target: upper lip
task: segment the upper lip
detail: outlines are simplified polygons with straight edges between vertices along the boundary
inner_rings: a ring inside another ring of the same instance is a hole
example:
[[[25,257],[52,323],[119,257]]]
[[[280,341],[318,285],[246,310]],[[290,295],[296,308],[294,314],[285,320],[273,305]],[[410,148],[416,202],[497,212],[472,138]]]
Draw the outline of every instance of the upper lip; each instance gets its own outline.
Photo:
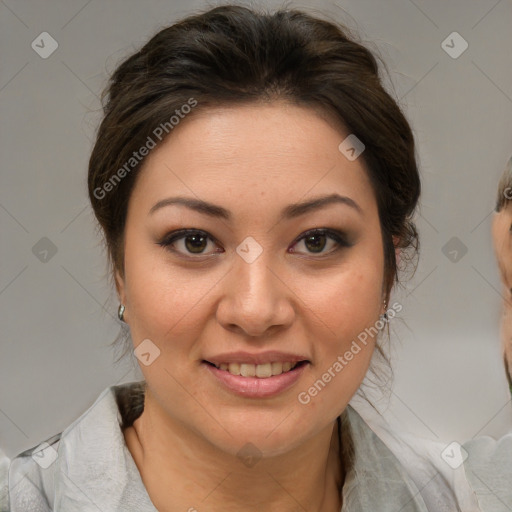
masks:
[[[205,357],[205,361],[218,365],[222,363],[245,363],[257,365],[274,362],[293,362],[308,361],[308,358],[302,355],[295,354],[277,351],[268,351],[257,353],[251,353],[243,351],[239,351],[235,352],[223,353],[213,356]]]

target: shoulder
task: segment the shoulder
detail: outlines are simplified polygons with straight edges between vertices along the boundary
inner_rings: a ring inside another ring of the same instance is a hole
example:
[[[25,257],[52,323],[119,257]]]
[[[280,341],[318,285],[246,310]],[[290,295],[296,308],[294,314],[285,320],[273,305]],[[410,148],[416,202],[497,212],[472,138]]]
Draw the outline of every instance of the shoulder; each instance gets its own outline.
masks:
[[[468,453],[468,457],[465,461],[470,465],[475,464],[503,462],[512,460],[512,432],[510,432],[497,440],[489,436],[483,436],[467,442],[463,445]],[[509,463],[506,471],[512,471],[512,467]]]
[[[99,487],[111,478],[112,467],[121,464],[125,457],[122,433],[122,426],[130,424],[143,408],[143,397],[140,383],[131,383],[123,385],[105,388],[89,408],[63,431],[20,453],[10,463],[8,471],[7,493],[10,512],[44,512],[52,510],[54,506],[60,506],[63,499],[80,501],[80,497],[72,498],[81,489]]]
[[[512,431],[497,440],[488,436],[483,436],[467,442],[463,446],[467,453],[467,457],[464,462],[464,466],[468,480],[475,491],[482,506],[482,510],[495,512],[508,511],[512,510]]]
[[[376,409],[363,399],[358,399],[351,402],[366,425],[367,429],[371,430],[376,438],[387,448],[383,451],[392,453],[393,457],[388,454],[389,460],[397,460],[400,468],[414,484],[417,490],[418,496],[421,496],[428,510],[434,510],[438,512],[452,512],[460,509],[466,512],[480,512],[481,510],[474,492],[467,480],[462,466],[450,467],[443,458],[443,452],[449,444],[436,440],[420,437],[410,433],[397,424],[388,422]]]
[[[63,433],[58,433],[40,444],[24,451],[17,455],[10,463],[8,474],[8,498],[11,512],[16,512],[26,510],[41,512],[53,510],[53,494],[55,470],[56,465],[54,463],[57,458],[59,444]]]
[[[348,405],[343,414],[342,431],[343,452],[346,477],[342,495],[349,497],[349,504],[348,509],[390,511],[400,510],[404,512],[428,512],[427,503],[416,484],[400,461],[355,409]]]

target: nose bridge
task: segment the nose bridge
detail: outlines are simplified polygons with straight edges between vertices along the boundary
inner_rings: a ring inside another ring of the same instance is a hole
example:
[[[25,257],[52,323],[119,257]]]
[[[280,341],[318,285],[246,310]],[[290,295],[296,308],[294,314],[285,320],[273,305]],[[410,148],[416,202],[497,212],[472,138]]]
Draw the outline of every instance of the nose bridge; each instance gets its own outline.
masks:
[[[238,256],[238,261],[235,259],[235,268],[234,270],[238,284],[237,288],[243,297],[247,296],[257,298],[262,294],[271,293],[271,289],[276,284],[272,282],[276,279],[271,269],[272,259],[269,250],[263,251],[253,259],[245,259],[244,256]],[[270,299],[270,295],[266,296]]]
[[[247,245],[241,244],[237,249],[230,278],[228,280],[223,301],[219,309],[219,320],[227,327],[237,326],[253,336],[261,335],[269,328],[276,325],[284,325],[290,321],[293,309],[287,299],[286,288],[276,274],[276,260],[268,250],[258,249],[250,240]]]

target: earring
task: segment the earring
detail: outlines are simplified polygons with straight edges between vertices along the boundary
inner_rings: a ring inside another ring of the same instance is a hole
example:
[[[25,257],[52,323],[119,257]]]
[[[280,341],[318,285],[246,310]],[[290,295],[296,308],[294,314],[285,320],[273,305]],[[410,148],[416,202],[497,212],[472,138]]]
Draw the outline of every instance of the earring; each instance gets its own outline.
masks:
[[[124,317],[125,306],[122,304],[119,305],[118,313],[118,317],[120,321],[125,322]]]
[[[384,300],[383,304],[384,306],[385,311],[381,316],[381,321],[382,319],[385,323],[386,322],[388,321],[387,308],[387,300]]]

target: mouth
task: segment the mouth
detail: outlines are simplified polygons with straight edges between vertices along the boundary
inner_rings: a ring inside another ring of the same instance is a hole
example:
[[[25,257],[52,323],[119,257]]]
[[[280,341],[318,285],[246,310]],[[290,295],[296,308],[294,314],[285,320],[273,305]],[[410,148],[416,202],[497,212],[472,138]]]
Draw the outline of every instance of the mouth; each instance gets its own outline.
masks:
[[[262,379],[269,378],[293,371],[309,363],[307,360],[297,361],[277,362],[269,362],[261,364],[245,363],[232,362],[230,363],[226,362],[217,364],[203,359],[203,363],[204,363],[235,376],[239,376],[247,378],[254,378],[254,377]]]
[[[249,357],[230,354],[231,361],[227,361],[222,356],[214,361],[202,360],[202,365],[215,383],[225,390],[247,399],[269,399],[280,395],[296,386],[305,373],[310,361],[297,356],[292,361],[284,359],[291,359],[295,357],[282,354],[274,356],[282,361],[272,361],[272,355],[267,354],[270,360],[266,361],[263,355],[253,357],[259,363],[248,362]]]

